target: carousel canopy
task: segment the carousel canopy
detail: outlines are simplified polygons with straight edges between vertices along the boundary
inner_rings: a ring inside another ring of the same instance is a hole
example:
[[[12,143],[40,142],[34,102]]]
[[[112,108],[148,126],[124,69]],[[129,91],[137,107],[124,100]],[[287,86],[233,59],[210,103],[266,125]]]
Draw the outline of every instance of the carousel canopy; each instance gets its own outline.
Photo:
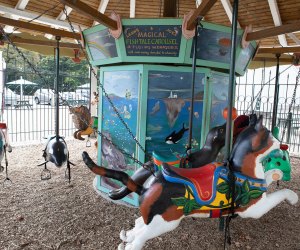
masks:
[[[76,52],[78,46],[73,39],[80,39],[80,31],[100,23],[113,30],[117,29],[117,22],[111,16],[112,11],[118,14],[123,18],[181,18],[193,10],[192,16],[188,23],[188,29],[193,28],[193,16],[203,16],[205,21],[226,26],[231,26],[233,0],[197,0],[193,1],[187,0],[153,0],[149,1],[141,0],[61,0],[48,1],[44,0],[0,0],[0,22],[6,33],[10,34],[10,39],[18,45],[27,49],[49,54],[53,53],[52,47],[56,46],[55,36],[61,36],[62,55],[73,56],[79,56]],[[260,42],[260,47],[255,59],[258,64],[262,61],[269,63],[276,62],[275,53],[288,54],[283,58],[282,63],[292,63],[294,53],[300,53],[300,1],[290,0],[242,0],[239,5],[238,20],[238,26],[243,29],[247,26],[252,25],[252,29],[248,35],[248,40],[255,40]],[[74,26],[76,34],[73,34],[67,21],[65,13],[69,15],[70,19]]]

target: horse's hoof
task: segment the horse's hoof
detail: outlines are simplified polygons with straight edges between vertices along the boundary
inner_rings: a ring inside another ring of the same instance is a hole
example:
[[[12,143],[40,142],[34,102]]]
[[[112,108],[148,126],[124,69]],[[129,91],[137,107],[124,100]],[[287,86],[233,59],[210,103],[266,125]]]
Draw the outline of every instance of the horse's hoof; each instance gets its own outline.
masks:
[[[297,203],[299,199],[298,195],[293,191],[288,189],[286,191],[288,192],[287,197],[287,201],[292,205],[298,204]]]
[[[123,242],[118,245],[118,250],[125,250],[125,244]]]
[[[124,230],[123,229],[120,233],[120,238],[122,241],[126,241],[127,237],[126,236],[126,231]]]

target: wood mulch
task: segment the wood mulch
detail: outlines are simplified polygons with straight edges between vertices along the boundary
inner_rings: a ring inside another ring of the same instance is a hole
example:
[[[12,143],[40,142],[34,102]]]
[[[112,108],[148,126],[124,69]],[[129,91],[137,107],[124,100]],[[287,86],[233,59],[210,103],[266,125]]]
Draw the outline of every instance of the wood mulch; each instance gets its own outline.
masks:
[[[44,145],[32,145],[24,147],[14,147],[12,153],[8,154],[9,166],[9,176],[12,181],[12,185],[0,185],[0,250],[39,249],[95,249],[99,250],[116,249],[121,240],[119,238],[119,232],[123,229],[130,229],[139,215],[139,209],[118,205],[98,195],[92,185],[95,176],[85,167],[81,157],[82,151],[87,151],[95,161],[97,154],[95,147],[85,148],[85,142],[72,140],[67,142],[70,152],[70,159],[76,166],[72,167],[72,180],[70,185],[64,178],[65,167],[59,169],[49,165],[52,175],[52,179],[45,181],[41,181],[40,174],[43,167],[36,166],[43,162],[42,153]],[[295,206],[291,206],[286,201],[258,220],[235,218],[231,224],[231,231],[232,243],[229,249],[300,249],[300,202]],[[206,249],[223,249],[224,233],[218,230],[219,224],[218,219],[199,219],[185,218],[178,228],[172,232],[148,241],[144,249],[152,250],[165,249],[189,249],[193,250]],[[292,181],[288,183],[281,183],[280,188],[289,188],[295,191],[300,197],[300,158],[292,158],[293,170]],[[5,178],[4,173],[0,173],[0,182]],[[270,189],[276,189],[275,184]]]

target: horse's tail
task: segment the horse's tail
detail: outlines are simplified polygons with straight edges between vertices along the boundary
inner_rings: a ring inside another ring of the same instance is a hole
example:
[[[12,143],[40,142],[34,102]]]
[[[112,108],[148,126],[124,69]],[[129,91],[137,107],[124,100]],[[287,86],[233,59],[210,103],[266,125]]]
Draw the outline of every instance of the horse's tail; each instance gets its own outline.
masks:
[[[142,185],[139,185],[132,180],[129,176],[129,175],[124,172],[105,168],[97,165],[89,156],[87,152],[84,151],[82,154],[83,160],[84,162],[90,170],[94,173],[98,175],[117,180],[121,182],[132,192],[134,192],[140,195],[145,192],[145,190]]]

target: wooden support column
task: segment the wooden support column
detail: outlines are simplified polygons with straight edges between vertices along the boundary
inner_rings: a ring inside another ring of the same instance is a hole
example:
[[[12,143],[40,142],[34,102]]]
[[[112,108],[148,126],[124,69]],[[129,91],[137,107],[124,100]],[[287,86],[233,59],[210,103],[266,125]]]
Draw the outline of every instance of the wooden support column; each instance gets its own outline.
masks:
[[[93,19],[93,20],[98,22],[104,25],[112,30],[116,30],[118,29],[117,24],[117,22],[109,17],[99,12],[95,9],[84,3],[78,0],[58,0],[62,3],[72,8],[78,12],[84,15]]]
[[[177,17],[177,5],[178,1],[176,0],[164,0],[163,17]]]

